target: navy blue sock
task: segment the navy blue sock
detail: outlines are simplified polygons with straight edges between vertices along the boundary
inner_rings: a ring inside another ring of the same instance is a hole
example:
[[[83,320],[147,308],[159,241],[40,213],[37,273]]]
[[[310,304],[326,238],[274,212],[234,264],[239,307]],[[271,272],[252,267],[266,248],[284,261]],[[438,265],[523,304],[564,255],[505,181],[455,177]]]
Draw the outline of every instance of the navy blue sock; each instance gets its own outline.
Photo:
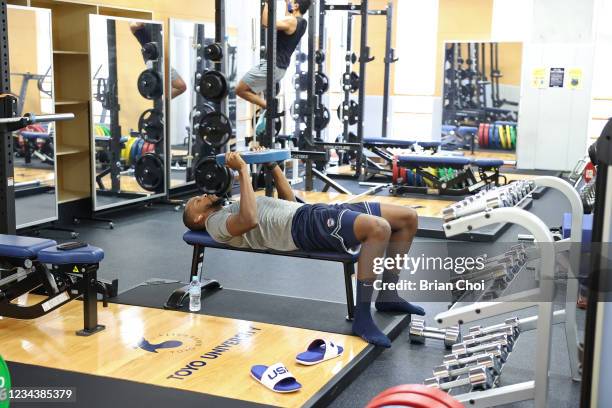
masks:
[[[387,348],[391,347],[391,342],[387,336],[381,332],[374,322],[371,313],[371,303],[373,290],[373,286],[372,282],[362,281],[357,280],[357,294],[355,316],[352,328],[354,334],[359,336],[369,343]]]
[[[413,305],[400,297],[396,289],[392,290],[386,289],[379,292],[375,305],[376,309],[381,312],[394,312],[424,316],[425,312],[423,308],[417,305]],[[397,283],[399,280],[399,275],[391,272],[386,271],[383,275],[383,283]]]

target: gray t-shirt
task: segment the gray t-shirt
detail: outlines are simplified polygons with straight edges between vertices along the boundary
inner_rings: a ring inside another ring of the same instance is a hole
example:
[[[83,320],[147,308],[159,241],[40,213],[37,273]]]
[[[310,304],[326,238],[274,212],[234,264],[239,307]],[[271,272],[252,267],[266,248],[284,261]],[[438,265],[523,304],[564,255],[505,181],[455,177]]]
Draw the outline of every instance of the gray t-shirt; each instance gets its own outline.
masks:
[[[233,214],[239,214],[240,203],[237,202],[225,207],[209,216],[206,222],[206,230],[215,241],[239,248],[247,248],[264,250],[268,249],[280,251],[293,251],[298,249],[294,242],[291,232],[293,216],[303,204],[267,197],[256,197],[258,223],[257,227],[241,236],[234,237],[229,234],[227,227],[227,219]]]

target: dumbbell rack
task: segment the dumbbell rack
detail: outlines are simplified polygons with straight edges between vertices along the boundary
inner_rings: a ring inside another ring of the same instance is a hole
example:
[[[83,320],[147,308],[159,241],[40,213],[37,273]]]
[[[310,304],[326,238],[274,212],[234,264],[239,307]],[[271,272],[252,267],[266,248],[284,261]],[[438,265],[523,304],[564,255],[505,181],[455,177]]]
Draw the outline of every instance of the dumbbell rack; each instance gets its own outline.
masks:
[[[564,194],[570,202],[572,209],[572,236],[568,239],[555,244],[552,234],[546,225],[536,216],[524,210],[516,208],[487,208],[480,212],[456,219],[445,224],[444,228],[447,238],[493,224],[510,220],[531,232],[539,245],[541,258],[540,265],[539,288],[525,291],[499,299],[495,302],[478,302],[467,306],[455,307],[436,316],[436,323],[442,327],[461,324],[533,307],[538,307],[538,315],[520,321],[520,331],[537,330],[537,338],[535,347],[538,351],[534,380],[475,393],[467,393],[456,397],[460,402],[469,403],[471,407],[487,407],[534,399],[536,407],[546,407],[548,396],[548,373],[550,362],[551,332],[553,324],[565,322],[565,326],[572,376],[576,381],[578,377],[578,350],[576,341],[577,333],[575,320],[576,300],[578,286],[576,279],[568,279],[568,285],[565,310],[553,313],[553,304],[555,261],[558,252],[570,252],[570,269],[577,272],[579,263],[579,254],[575,244],[580,242],[580,236],[582,229],[582,204],[578,195],[569,183],[554,177],[540,177],[533,180],[536,186],[555,188]]]

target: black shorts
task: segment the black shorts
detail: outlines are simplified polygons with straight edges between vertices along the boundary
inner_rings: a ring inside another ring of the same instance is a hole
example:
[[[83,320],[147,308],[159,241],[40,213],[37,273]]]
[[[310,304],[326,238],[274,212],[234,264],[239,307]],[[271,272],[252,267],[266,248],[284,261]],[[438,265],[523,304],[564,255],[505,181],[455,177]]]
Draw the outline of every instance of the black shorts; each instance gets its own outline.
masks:
[[[307,251],[326,251],[345,252],[355,254],[360,250],[360,243],[354,232],[355,219],[360,215],[365,214],[381,217],[381,208],[379,203],[365,203],[328,205],[324,204],[306,205],[299,208],[293,218],[292,235],[294,242],[298,248]]]

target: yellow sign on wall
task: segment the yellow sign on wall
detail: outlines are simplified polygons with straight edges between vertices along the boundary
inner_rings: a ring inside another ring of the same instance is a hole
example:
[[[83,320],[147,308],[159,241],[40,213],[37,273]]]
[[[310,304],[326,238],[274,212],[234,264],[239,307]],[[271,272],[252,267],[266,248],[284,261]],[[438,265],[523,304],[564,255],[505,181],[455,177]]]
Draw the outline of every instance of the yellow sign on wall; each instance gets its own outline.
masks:
[[[579,90],[583,89],[582,79],[583,77],[583,73],[581,68],[570,68],[568,71],[568,87],[573,90]]]
[[[539,68],[534,68],[532,72],[532,77],[531,81],[532,87],[538,89],[542,89],[547,88],[547,69],[542,67],[537,67]]]

